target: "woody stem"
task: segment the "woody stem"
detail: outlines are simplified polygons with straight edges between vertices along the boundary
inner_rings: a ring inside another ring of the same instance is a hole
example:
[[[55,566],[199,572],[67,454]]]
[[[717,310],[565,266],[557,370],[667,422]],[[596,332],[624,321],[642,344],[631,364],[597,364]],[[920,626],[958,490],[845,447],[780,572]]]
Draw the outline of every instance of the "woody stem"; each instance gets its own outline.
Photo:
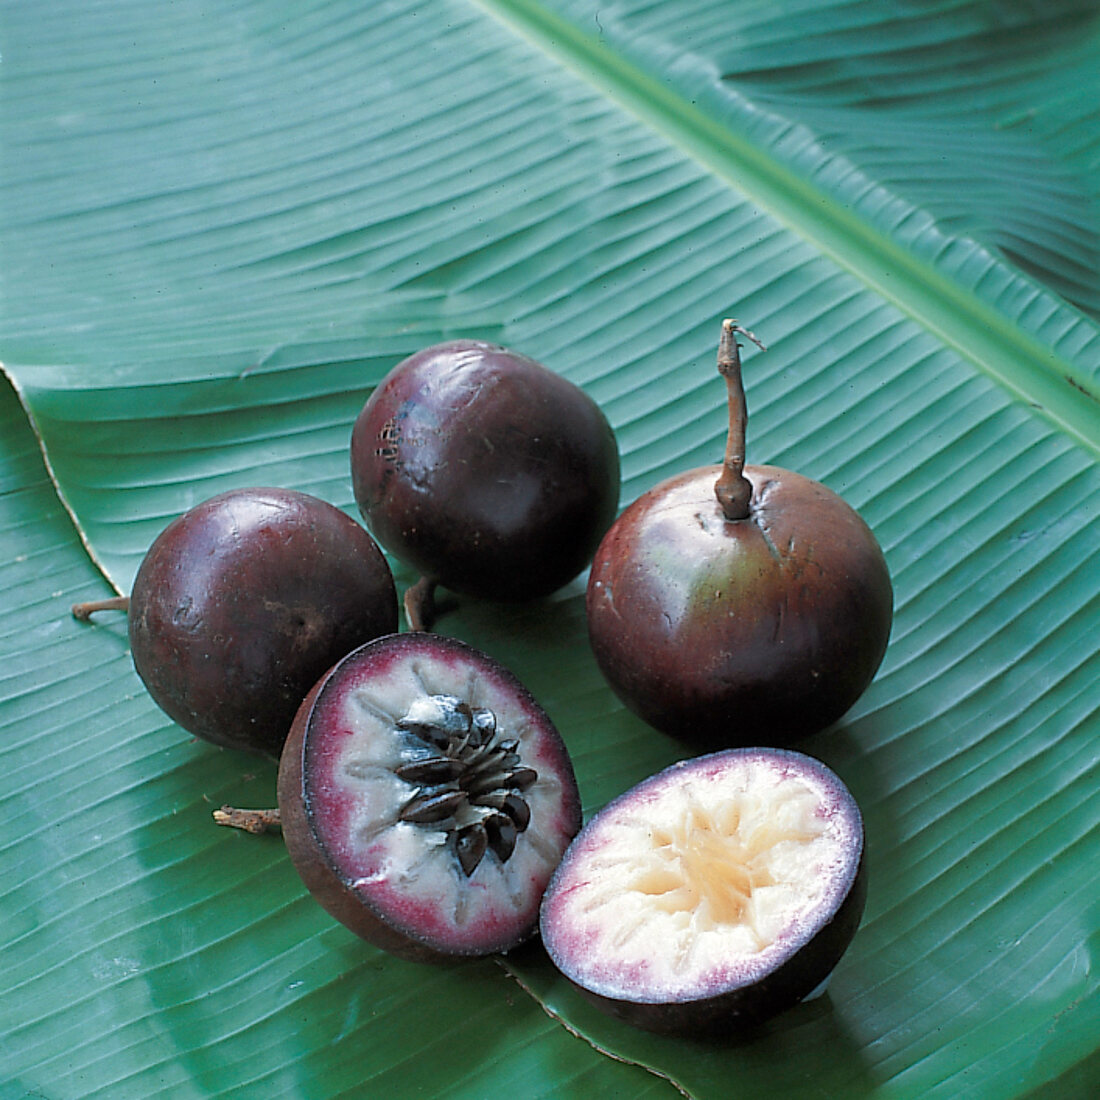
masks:
[[[744,335],[764,350],[764,345],[750,332],[731,319],[725,319],[723,323],[717,358],[718,371],[726,379],[729,423],[725,456],[721,474],[715,484],[716,496],[726,519],[730,521],[744,520],[749,515],[753,484],[744,476],[747,408],[741,370],[740,351],[737,334]]]

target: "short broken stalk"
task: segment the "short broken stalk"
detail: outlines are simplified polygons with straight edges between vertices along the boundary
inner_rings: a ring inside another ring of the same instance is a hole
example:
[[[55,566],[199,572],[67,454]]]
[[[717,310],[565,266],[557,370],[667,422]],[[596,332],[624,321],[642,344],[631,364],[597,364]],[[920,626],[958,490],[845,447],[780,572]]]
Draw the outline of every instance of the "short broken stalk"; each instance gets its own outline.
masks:
[[[726,451],[721,474],[715,484],[716,496],[726,519],[730,521],[744,520],[749,516],[753,484],[744,476],[747,408],[741,372],[740,351],[737,334],[744,335],[762,349],[767,350],[756,336],[729,318],[723,321],[717,361],[719,373],[726,379],[729,420]]]
[[[402,603],[409,629],[415,632],[431,631],[437,616],[437,610],[434,597],[436,582],[427,576],[423,576],[406,590]]]
[[[89,621],[92,614],[99,611],[114,610],[128,612],[130,600],[128,596],[118,596],[99,600],[89,601],[73,604],[71,608],[71,615],[81,621]]]
[[[239,829],[255,835],[264,833],[272,829],[281,827],[280,813],[278,809],[245,809],[225,805],[213,812],[213,817],[216,824]]]

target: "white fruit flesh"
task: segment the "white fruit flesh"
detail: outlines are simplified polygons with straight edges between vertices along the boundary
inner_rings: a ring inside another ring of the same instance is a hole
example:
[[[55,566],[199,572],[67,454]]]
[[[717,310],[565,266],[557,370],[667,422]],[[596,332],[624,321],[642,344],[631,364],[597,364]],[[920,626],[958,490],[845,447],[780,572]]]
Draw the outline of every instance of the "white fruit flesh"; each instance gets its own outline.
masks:
[[[642,1003],[698,999],[756,982],[776,967],[829,920],[854,880],[862,845],[860,819],[838,795],[836,778],[821,768],[792,766],[799,755],[768,750],[714,754],[665,771],[616,801],[590,822],[574,843],[543,904],[543,937],[555,962],[580,985],[607,998]]]
[[[517,925],[533,921],[542,892],[576,828],[575,794],[562,789],[562,747],[545,716],[527,701],[498,669],[455,649],[439,655],[408,655],[409,644],[393,657],[380,657],[364,676],[353,671],[332,680],[316,703],[313,724],[326,729],[326,736],[312,740],[308,754],[308,796],[312,826],[328,858],[347,884],[389,923],[443,951],[477,952],[509,939]],[[402,811],[413,797],[436,788],[407,781],[395,774],[399,767],[446,754],[421,738],[398,728],[402,718],[432,712],[431,696],[456,695],[473,708],[489,708],[497,718],[494,743],[515,738],[522,765],[537,771],[538,779],[521,791],[530,812],[530,823],[520,831],[515,849],[505,860],[488,850],[469,876],[462,869],[453,849],[455,832],[486,817],[491,810],[465,802],[438,823],[401,820]]]

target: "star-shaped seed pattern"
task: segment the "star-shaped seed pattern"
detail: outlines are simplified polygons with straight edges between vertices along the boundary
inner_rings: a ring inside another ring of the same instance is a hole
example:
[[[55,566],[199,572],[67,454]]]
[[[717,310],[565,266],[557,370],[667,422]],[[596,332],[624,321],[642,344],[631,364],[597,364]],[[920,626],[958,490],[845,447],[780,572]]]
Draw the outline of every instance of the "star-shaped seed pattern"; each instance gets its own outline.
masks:
[[[395,769],[395,775],[416,789],[398,812],[398,821],[428,826],[445,832],[457,863],[466,877],[472,875],[488,851],[504,864],[513,853],[520,833],[530,824],[530,808],[521,794],[537,781],[537,772],[521,763],[518,738],[500,738],[494,713],[485,707],[474,708],[456,696],[436,694],[419,698],[396,724],[397,730],[422,742],[425,750]]]
[[[762,814],[757,800],[747,795],[736,796],[715,809],[694,803],[674,823],[653,828],[651,836],[652,845],[627,888],[649,896],[652,902],[668,913],[691,914],[698,922],[720,926],[743,925],[753,929],[756,922],[753,907],[754,892],[763,887],[778,885],[771,866],[775,846],[790,842],[801,844],[812,842],[822,832],[823,826],[814,827],[813,819],[799,814],[797,824],[782,824],[772,816]]]

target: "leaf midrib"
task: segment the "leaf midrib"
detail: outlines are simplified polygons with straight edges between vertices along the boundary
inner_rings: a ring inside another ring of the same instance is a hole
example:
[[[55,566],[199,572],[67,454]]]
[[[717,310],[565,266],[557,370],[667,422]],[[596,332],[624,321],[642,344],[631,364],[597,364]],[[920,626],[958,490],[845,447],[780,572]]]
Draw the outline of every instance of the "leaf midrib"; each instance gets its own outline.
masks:
[[[573,71],[730,186],[746,196],[1009,391],[1018,400],[1036,410],[1095,455],[1100,456],[1100,397],[1079,368],[1056,349],[1043,343],[969,289],[945,277],[935,266],[896,242],[754,143],[724,127],[719,121],[621,55],[603,47],[596,38],[534,0],[474,0],[487,13],[529,41],[544,54]],[[1036,287],[1043,296],[1051,293],[1013,270],[1013,277]],[[1060,308],[1079,315],[1058,298]]]

